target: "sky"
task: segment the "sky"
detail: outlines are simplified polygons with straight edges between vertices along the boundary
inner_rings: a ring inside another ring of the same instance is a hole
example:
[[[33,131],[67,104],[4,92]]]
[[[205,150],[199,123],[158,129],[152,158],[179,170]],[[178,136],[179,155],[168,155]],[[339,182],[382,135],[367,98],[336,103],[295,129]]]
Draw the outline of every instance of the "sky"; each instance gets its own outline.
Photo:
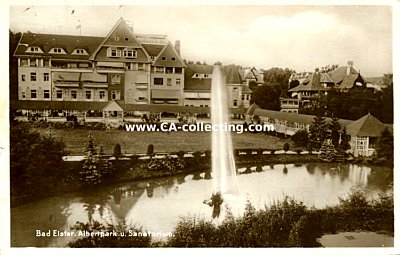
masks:
[[[120,17],[133,22],[135,33],[161,34],[168,35],[168,39],[173,43],[177,40],[181,41],[181,58],[212,64],[220,60],[223,64],[233,64],[262,69],[268,69],[274,67],[289,68],[298,72],[312,71],[317,67],[335,64],[346,65],[349,60],[354,61],[354,66],[365,77],[381,76],[385,73],[392,73],[392,7],[388,6],[355,5],[339,6],[287,5],[283,6],[271,5],[153,5],[149,6],[139,5],[89,5],[60,5],[52,6],[26,5],[10,6],[10,29],[15,32],[24,32],[29,31],[39,33],[106,36]],[[80,23],[81,29],[76,28]]]

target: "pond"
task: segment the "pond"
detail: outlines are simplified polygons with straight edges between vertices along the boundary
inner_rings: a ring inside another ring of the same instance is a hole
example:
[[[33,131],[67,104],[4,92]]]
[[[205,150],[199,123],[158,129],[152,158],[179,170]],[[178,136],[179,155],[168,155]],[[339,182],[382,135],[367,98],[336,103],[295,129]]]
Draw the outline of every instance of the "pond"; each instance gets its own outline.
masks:
[[[72,238],[63,236],[39,237],[35,236],[38,230],[45,233],[49,231],[68,231],[77,221],[86,222],[91,218],[103,222],[115,223],[119,220],[123,220],[128,224],[141,226],[146,230],[156,233],[168,234],[172,231],[180,217],[193,216],[211,218],[212,210],[208,205],[203,204],[203,200],[210,199],[212,186],[211,180],[204,179],[204,173],[186,175],[140,182],[130,182],[98,188],[89,192],[71,193],[42,200],[11,209],[11,247],[64,247]],[[369,198],[375,197],[382,192],[392,192],[392,188],[385,175],[392,169],[383,167],[348,164],[333,164],[312,163],[306,164],[266,165],[261,166],[239,167],[238,183],[241,201],[240,206],[230,206],[233,213],[238,214],[242,213],[245,202],[250,201],[257,208],[267,205],[280,200],[287,196],[292,197],[310,207],[322,208],[328,205],[334,205],[338,203],[338,196],[344,196],[350,192],[353,187],[360,187]]]

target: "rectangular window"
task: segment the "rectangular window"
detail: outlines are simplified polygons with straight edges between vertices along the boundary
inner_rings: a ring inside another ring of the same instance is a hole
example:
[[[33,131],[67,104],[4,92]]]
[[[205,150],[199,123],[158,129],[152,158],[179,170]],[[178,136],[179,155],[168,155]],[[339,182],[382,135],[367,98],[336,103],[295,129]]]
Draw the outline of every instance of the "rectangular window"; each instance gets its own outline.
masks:
[[[174,61],[175,61],[175,57],[172,57],[171,60]]]
[[[164,67],[155,67],[155,72],[158,73],[164,73]]]
[[[50,65],[50,61],[48,60],[44,60],[44,67],[49,67]]]
[[[181,74],[182,72],[182,68],[178,67],[175,67],[175,73]]]
[[[39,52],[39,48],[37,47],[30,47],[29,51],[32,52]]]
[[[35,90],[31,90],[31,98],[35,99],[36,97],[37,99],[37,91]]]
[[[50,97],[50,91],[48,90],[44,90],[44,97],[45,99],[49,99]]]
[[[165,69],[167,74],[168,73],[172,73],[173,72],[173,68],[171,67],[167,67]]]
[[[154,85],[163,85],[163,78],[154,78]]]
[[[85,93],[86,95],[86,99],[89,100],[92,98],[92,92],[90,91],[86,91]]]
[[[356,149],[358,150],[362,150],[366,149],[367,139],[369,138],[365,137],[357,137]]]
[[[33,67],[37,67],[37,60],[35,59],[30,59],[30,66]]]
[[[167,86],[171,86],[172,84],[172,79],[171,78],[167,78]]]
[[[236,93],[237,92],[237,88],[233,88],[233,92]]]
[[[144,64],[142,63],[138,63],[138,70],[144,70]]]
[[[233,106],[237,106],[237,100],[233,100]]]
[[[36,81],[36,73],[35,72],[31,72],[30,76],[30,80],[32,81]]]
[[[56,93],[56,98],[58,99],[62,99],[63,95],[62,90],[57,90]]]
[[[120,91],[118,90],[112,90],[111,92],[111,96],[112,100],[120,100]]]
[[[143,101],[147,99],[144,97],[138,97],[138,100]]]
[[[44,81],[49,81],[49,73],[45,73],[43,75],[44,77]]]
[[[77,98],[77,91],[76,90],[72,90],[71,93],[71,99],[72,99],[76,100]]]
[[[21,80],[24,81],[25,81],[25,75],[21,75]]]
[[[166,57],[162,57],[162,60],[165,61],[166,61]]]
[[[28,60],[26,59],[21,59],[20,65],[23,66],[28,66]]]
[[[26,97],[26,96],[25,92],[22,92],[22,98],[25,99]]]
[[[181,85],[181,79],[179,78],[176,79],[176,84],[177,86]]]
[[[127,58],[136,58],[137,54],[136,50],[128,49],[124,49],[123,54],[124,57]]]
[[[102,99],[100,100],[105,99],[105,91],[99,91],[99,98]]]
[[[77,66],[79,66],[79,68],[89,68],[90,67],[88,63],[81,63]]]
[[[245,95],[242,95],[242,100],[245,100]]]
[[[112,74],[111,77],[111,83],[114,84],[120,84],[121,80],[121,75],[117,74]]]
[[[107,57],[121,57],[121,50],[109,48],[107,50]]]

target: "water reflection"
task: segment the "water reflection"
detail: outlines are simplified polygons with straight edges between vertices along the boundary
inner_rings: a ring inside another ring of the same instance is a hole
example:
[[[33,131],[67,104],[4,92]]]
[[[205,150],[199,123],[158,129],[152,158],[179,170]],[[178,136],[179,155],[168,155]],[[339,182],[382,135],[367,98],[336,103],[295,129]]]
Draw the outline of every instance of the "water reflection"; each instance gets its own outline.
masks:
[[[210,173],[197,173],[184,176],[179,176],[142,182],[132,182],[104,187],[89,191],[51,198],[16,208],[11,209],[12,246],[61,246],[67,243],[69,239],[53,238],[36,238],[34,234],[36,229],[48,230],[53,229],[64,231],[70,229],[77,221],[86,222],[92,220],[109,223],[114,223],[121,220],[129,224],[141,225],[146,229],[154,232],[161,231],[166,232],[171,231],[181,216],[194,215],[201,217],[210,217],[210,208],[201,202],[210,199],[211,182],[207,178]],[[375,196],[381,192],[386,192],[391,190],[389,174],[393,170],[380,167],[372,167],[344,164],[309,164],[301,165],[287,164],[285,165],[247,166],[238,168],[238,183],[242,192],[243,200],[249,199],[258,208],[287,196],[293,197],[309,206],[320,208],[338,203],[338,197],[346,194],[355,186],[362,186],[368,195]],[[241,213],[239,209],[233,213]]]

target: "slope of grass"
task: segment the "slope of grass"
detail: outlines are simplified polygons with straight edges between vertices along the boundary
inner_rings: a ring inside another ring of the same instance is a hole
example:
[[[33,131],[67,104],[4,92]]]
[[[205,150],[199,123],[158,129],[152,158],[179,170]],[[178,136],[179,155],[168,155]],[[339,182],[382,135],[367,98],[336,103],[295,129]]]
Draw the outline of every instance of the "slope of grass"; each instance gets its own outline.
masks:
[[[112,154],[115,144],[119,143],[122,149],[122,153],[146,153],[148,144],[154,144],[154,152],[173,152],[181,150],[188,151],[211,150],[211,133],[203,132],[172,132],[168,133],[164,132],[127,132],[124,130],[94,130],[92,131],[80,129],[52,129],[52,135],[63,140],[66,145],[66,150],[72,155],[81,155],[85,150],[90,131],[94,137],[94,141],[97,147],[103,146],[105,153]],[[264,134],[258,133],[241,133],[243,134],[232,133],[233,144],[234,148],[259,148],[282,149],[285,142],[289,142],[291,149],[293,145],[290,139],[285,140]],[[37,128],[35,129],[43,135],[49,135],[49,129]]]

